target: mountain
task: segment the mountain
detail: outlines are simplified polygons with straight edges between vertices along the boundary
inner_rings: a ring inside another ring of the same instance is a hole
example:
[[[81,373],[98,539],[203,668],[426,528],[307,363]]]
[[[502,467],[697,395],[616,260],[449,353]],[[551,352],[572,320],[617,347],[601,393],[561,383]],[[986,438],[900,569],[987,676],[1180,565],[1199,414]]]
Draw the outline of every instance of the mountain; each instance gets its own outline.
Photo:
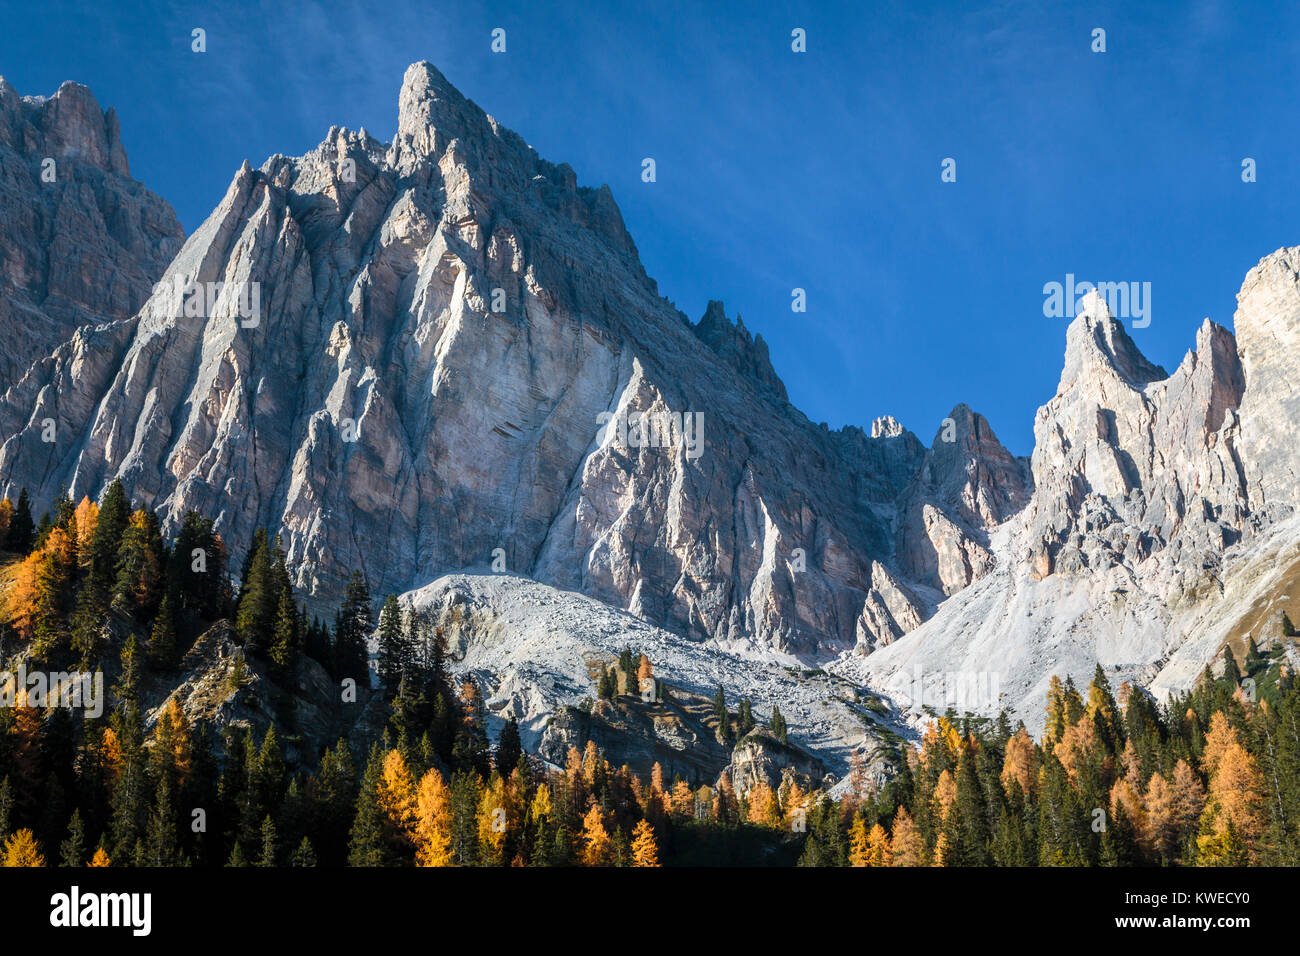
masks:
[[[258,526],[278,530],[301,589],[330,612],[350,571],[361,568],[376,594],[409,592],[458,569],[504,570],[585,595],[716,650],[819,661],[888,644],[927,618],[945,594],[989,571],[986,536],[1025,494],[1021,470],[978,416],[958,408],[954,447],[931,451],[902,427],[830,431],[792,408],[764,344],[714,301],[694,324],[657,293],[608,188],[581,188],[568,165],[552,165],[462,95],[431,65],[419,62],[405,72],[394,141],[335,128],[313,152],[240,168],[221,202],[170,263],[159,289],[132,318],[110,327],[82,329],[33,369],[23,387],[0,404],[0,491],[26,486],[42,507],[63,489],[94,495],[116,477],[172,531],[189,508],[215,517],[237,565]],[[899,545],[900,527],[914,513],[935,529],[925,540]],[[44,419],[57,422],[57,442],[41,441]]]
[[[1022,511],[996,531],[990,548],[995,570],[943,603],[937,614],[897,642],[865,660],[845,657],[835,671],[887,690],[904,706],[943,711],[948,704],[988,714],[1005,707],[1041,728],[1043,696],[1054,673],[1084,686],[1100,663],[1114,685],[1123,680],[1163,694],[1188,688],[1227,642],[1242,652],[1248,636],[1263,644],[1283,637],[1271,623],[1297,594],[1300,571],[1295,468],[1300,390],[1292,373],[1300,319],[1296,249],[1283,249],[1264,259],[1245,277],[1234,322],[1238,336],[1206,320],[1197,333],[1195,346],[1171,375],[1147,360],[1094,291],[1069,328],[1064,366],[1056,395],[1037,412],[1032,463],[1033,494]]]
[[[0,327],[5,328],[8,346],[0,356],[0,394],[17,382],[33,363],[49,355],[80,327],[126,319],[137,311],[185,237],[171,207],[131,177],[115,110],[102,111],[89,89],[77,83],[64,83],[52,97],[23,97],[0,76],[0,242]]]

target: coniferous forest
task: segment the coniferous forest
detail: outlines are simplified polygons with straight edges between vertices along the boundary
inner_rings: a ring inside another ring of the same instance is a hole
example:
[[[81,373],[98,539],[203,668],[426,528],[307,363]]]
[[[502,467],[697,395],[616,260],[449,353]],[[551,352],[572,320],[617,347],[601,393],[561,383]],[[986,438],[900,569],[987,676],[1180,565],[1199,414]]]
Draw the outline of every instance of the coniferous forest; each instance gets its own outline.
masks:
[[[233,573],[212,520],[191,512],[172,541],[164,541],[156,516],[131,504],[115,482],[99,504],[62,498],[53,512],[34,521],[26,496],[0,502],[0,541],[4,554],[3,659],[8,672],[103,672],[109,701],[102,711],[58,705],[57,694],[36,702],[6,674],[11,705],[0,708],[0,850],[4,866],[649,866],[729,863],[812,866],[1229,866],[1300,863],[1300,689],[1275,654],[1225,652],[1221,676],[1207,671],[1192,692],[1162,705],[1125,685],[1112,689],[1100,667],[1086,689],[1054,679],[1045,704],[1046,726],[1039,740],[1008,721],[936,716],[916,746],[902,746],[897,774],[884,786],[871,786],[858,758],[835,795],[787,780],[738,793],[725,774],[713,786],[666,778],[658,764],[645,776],[611,764],[594,744],[570,748],[563,768],[527,755],[511,720],[490,744],[484,701],[473,681],[457,679],[441,632],[388,596],[377,613],[363,576],[355,573],[331,622],[304,612],[278,541],[259,532],[244,564]],[[239,652],[218,695],[233,693],[255,664],[292,697],[303,660],[319,664],[346,704],[369,714],[336,742],[307,754],[290,706],[259,735],[246,726],[190,720],[174,693],[149,712],[142,689],[171,686],[197,642],[214,628],[228,633]],[[728,736],[786,732],[778,711],[765,728],[745,702],[732,714],[720,688],[716,710]],[[646,679],[654,662],[629,652],[599,679],[601,698],[618,694],[615,670]],[[367,640],[376,634],[376,689],[372,691]]]

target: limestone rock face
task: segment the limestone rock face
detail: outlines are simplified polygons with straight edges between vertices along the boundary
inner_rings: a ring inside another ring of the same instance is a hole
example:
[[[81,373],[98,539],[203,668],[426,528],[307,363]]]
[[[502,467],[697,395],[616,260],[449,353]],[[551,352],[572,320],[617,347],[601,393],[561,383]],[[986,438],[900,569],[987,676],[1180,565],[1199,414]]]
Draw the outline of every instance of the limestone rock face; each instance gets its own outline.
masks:
[[[986,419],[963,404],[956,407],[941,426],[908,493],[898,537],[899,564],[908,575],[951,596],[994,567],[994,559],[988,548],[988,533],[1021,510],[1028,502],[1032,481],[1025,461],[1013,457],[1000,443]]]
[[[1095,292],[1069,328],[1064,368],[1056,394],[1036,415],[1030,503],[987,538],[994,569],[946,601],[935,615],[906,636],[865,660],[846,655],[833,669],[894,693],[898,702],[941,712],[949,706],[991,714],[1004,707],[1041,727],[1043,694],[1053,673],[1085,685],[1100,662],[1115,685],[1124,680],[1165,693],[1189,686],[1230,637],[1240,638],[1284,592],[1295,572],[1300,523],[1287,518],[1294,500],[1295,416],[1300,389],[1293,372],[1300,336],[1295,250],[1280,250],[1250,272],[1243,287],[1236,319],[1241,351],[1231,332],[1206,320],[1193,348],[1171,375],[1147,361]],[[950,510],[943,520],[972,519],[969,507]]]
[[[891,641],[928,616],[940,594],[899,568],[895,544],[901,503],[927,453],[902,426],[834,431],[813,424],[789,405],[764,343],[712,303],[697,326],[665,301],[644,271],[609,190],[579,187],[570,167],[548,163],[421,62],[405,73],[393,143],[338,128],[303,158],[276,157],[238,171],[221,203],[173,259],[156,294],[122,325],[82,332],[39,363],[12,401],[0,402],[0,491],[27,486],[40,508],[66,484],[76,498],[120,478],[137,501],[160,511],[169,532],[190,508],[215,517],[237,563],[259,525],[279,532],[301,588],[328,614],[352,569],[362,569],[375,593],[404,592],[455,569],[492,566],[587,594],[686,637],[728,648],[825,660],[842,650]],[[974,468],[971,508],[1003,511],[999,464]],[[969,520],[954,513],[944,549],[971,551]],[[57,423],[57,442],[42,441],[45,419]],[[930,505],[943,519],[961,496]]]
[[[130,318],[139,308],[185,236],[170,206],[132,178],[114,110],[103,111],[88,88],[67,82],[51,97],[24,97],[0,77],[0,328],[4,328],[6,347],[0,355],[0,394],[16,383],[33,363],[49,355],[79,327]]]
[[[805,792],[820,788],[827,773],[821,762],[797,748],[781,742],[765,730],[756,729],[739,741],[733,751],[726,772],[737,794],[745,794],[763,783],[776,792],[786,780],[797,783]]]
[[[1300,351],[1300,248],[1285,248],[1268,256],[1249,272],[1238,295],[1238,306],[1234,321],[1247,390],[1240,411],[1242,423],[1241,443],[1252,498],[1258,508],[1276,512],[1292,511],[1300,502],[1300,444],[1300,390],[1296,384],[1296,364]]]

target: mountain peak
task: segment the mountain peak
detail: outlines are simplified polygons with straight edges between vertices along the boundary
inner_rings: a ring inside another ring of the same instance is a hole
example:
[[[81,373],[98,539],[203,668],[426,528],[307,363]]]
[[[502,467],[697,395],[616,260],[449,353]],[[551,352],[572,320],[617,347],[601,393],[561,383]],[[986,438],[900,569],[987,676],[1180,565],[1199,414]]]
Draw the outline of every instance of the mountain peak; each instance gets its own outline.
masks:
[[[1104,369],[1112,371],[1133,387],[1140,388],[1151,382],[1168,378],[1168,372],[1147,360],[1119,321],[1112,316],[1106,299],[1093,289],[1084,296],[1078,314],[1068,328],[1065,360],[1058,394],[1062,393],[1081,375]]]
[[[112,108],[104,112],[89,87],[75,82],[63,82],[53,96],[19,96],[13,86],[0,77],[0,142],[22,153],[53,157],[57,160],[70,159],[125,177],[130,177],[129,165],[120,138],[120,128],[116,113]]]

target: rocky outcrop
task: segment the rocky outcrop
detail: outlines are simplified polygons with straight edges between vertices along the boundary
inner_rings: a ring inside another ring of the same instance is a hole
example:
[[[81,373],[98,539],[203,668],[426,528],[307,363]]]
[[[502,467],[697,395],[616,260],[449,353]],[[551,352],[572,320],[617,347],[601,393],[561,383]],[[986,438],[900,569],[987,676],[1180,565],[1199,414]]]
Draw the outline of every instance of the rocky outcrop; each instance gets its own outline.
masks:
[[[128,319],[138,310],[185,236],[170,206],[132,178],[114,110],[102,111],[91,92],[79,83],[64,83],[52,97],[24,97],[0,77],[0,326],[5,332],[6,349],[0,355],[0,394],[17,382],[33,363],[48,356],[80,327]]]
[[[811,423],[788,404],[762,342],[712,304],[697,327],[661,298],[642,267],[609,190],[578,187],[572,169],[547,162],[462,95],[429,64],[415,64],[402,84],[396,137],[385,145],[364,132],[333,129],[315,151],[240,169],[214,213],[189,239],[129,328],[85,332],[36,367],[22,391],[0,406],[0,492],[26,485],[42,508],[66,485],[75,498],[120,477],[137,502],[159,510],[169,532],[190,508],[215,517],[236,564],[258,526],[278,530],[301,589],[327,614],[351,570],[362,569],[377,594],[418,588],[451,569],[495,566],[584,593],[691,639],[736,651],[826,659],[842,649],[887,643],[930,614],[940,594],[898,568],[895,542],[901,501],[927,452],[902,426],[834,431]],[[965,518],[955,515],[952,548],[969,550]]]
[[[766,730],[756,728],[736,744],[725,772],[737,793],[744,794],[763,783],[776,791],[787,781],[798,784],[804,792],[818,789],[828,782],[825,768],[819,760],[798,748],[783,743]]]
[[[562,707],[548,722],[537,746],[537,755],[557,766],[564,766],[570,748],[583,749],[587,741],[593,741],[614,767],[627,766],[643,778],[648,778],[657,762],[667,782],[679,777],[694,786],[712,784],[727,761],[727,751],[686,711],[672,701],[645,703],[634,696],[622,695],[612,700],[598,700],[587,711],[573,706]]]

